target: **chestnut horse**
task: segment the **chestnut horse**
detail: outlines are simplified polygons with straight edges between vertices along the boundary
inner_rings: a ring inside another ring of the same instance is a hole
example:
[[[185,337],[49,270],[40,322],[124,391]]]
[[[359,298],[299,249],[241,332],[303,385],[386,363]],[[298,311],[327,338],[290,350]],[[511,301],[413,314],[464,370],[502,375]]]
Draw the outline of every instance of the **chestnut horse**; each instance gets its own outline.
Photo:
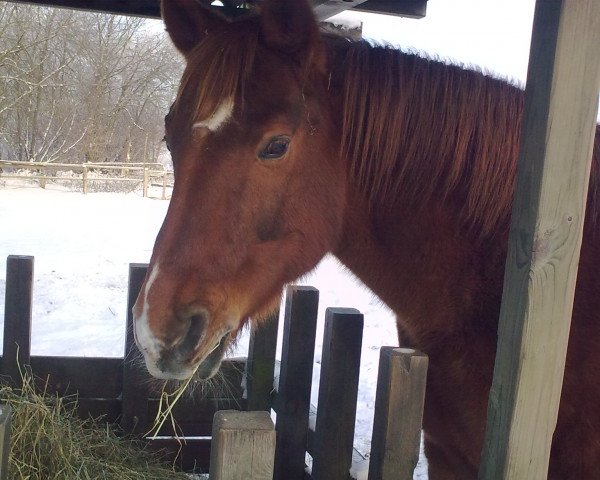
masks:
[[[484,74],[383,47],[322,35],[306,0],[267,0],[248,14],[229,19],[193,0],[163,0],[162,13],[169,35],[187,62],[176,100],[165,119],[167,141],[175,169],[175,186],[168,212],[156,241],[147,278],[134,309],[137,342],[150,372],[158,378],[183,379],[194,374],[207,379],[218,370],[223,353],[249,318],[258,323],[279,303],[282,286],[313,269],[324,255],[331,251],[398,315],[398,327],[412,344],[430,355],[424,422],[425,443],[431,479],[476,479],[484,435],[488,392],[491,381],[524,95],[520,89]],[[549,477],[555,479],[591,479],[600,476],[600,250],[599,226],[600,202],[600,134],[597,130],[584,236],[560,414],[554,436]]]

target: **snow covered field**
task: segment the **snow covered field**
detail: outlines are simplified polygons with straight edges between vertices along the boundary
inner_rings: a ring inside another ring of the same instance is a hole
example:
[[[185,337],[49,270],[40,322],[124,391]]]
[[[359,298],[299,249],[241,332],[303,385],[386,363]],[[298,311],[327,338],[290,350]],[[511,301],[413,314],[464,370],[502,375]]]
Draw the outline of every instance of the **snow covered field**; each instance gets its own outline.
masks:
[[[3,325],[6,258],[8,254],[35,255],[35,268],[32,349],[32,355],[56,355],[122,357],[124,350],[128,264],[132,262],[148,262],[155,237],[166,212],[168,201],[145,198],[138,194],[97,193],[85,195],[49,185],[45,190],[34,186],[0,186],[0,320]],[[380,346],[396,343],[396,330],[393,316],[370,291],[343,270],[335,259],[327,257],[315,272],[298,283],[312,285],[320,290],[320,312],[316,347],[314,380],[318,382],[325,307],[355,307],[365,315],[365,321],[357,414],[355,447],[364,455],[368,456]],[[235,355],[246,355],[247,339],[241,342]],[[426,476],[422,463],[415,474],[415,479],[426,480]],[[313,404],[317,404],[317,384],[313,383]]]

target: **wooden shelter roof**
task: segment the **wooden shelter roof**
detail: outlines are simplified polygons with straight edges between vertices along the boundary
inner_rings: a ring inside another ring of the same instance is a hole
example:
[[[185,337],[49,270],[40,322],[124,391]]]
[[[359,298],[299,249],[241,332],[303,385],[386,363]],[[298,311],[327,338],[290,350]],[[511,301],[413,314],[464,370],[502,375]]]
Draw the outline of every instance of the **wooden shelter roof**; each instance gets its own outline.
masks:
[[[366,12],[417,18],[425,17],[427,0],[312,0],[317,17],[322,20],[349,9]],[[160,18],[160,0],[6,0],[17,3],[67,8],[118,14],[140,16],[152,18]],[[224,3],[232,5],[239,4],[243,0],[225,0]]]

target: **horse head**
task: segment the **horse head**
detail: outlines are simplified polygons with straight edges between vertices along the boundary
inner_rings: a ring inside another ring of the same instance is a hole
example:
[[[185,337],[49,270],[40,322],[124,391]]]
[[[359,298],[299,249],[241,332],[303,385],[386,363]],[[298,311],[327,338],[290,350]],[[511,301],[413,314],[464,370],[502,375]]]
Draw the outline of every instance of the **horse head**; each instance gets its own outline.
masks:
[[[340,234],[345,197],[345,178],[337,146],[335,122],[331,115],[326,51],[310,6],[305,0],[267,0],[247,15],[230,20],[195,0],[163,0],[162,13],[169,35],[187,62],[176,99],[165,119],[166,141],[173,160],[175,184],[169,208],[155,244],[146,279],[134,308],[135,336],[150,373],[159,378],[185,379],[196,371],[199,378],[209,378],[218,370],[223,354],[250,317],[258,322],[278,305],[282,286],[311,270],[334,245]]]

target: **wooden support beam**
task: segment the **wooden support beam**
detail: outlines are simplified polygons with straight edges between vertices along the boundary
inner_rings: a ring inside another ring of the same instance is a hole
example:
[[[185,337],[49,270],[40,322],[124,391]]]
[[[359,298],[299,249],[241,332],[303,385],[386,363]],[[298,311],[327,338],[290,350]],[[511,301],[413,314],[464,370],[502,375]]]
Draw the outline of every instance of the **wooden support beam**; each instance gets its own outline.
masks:
[[[418,19],[426,16],[427,0],[403,0],[401,5],[396,2],[388,0],[367,0],[352,9],[365,12],[405,17]]]
[[[500,317],[498,347],[493,382],[489,398],[487,430],[479,478],[489,480],[512,479],[544,480],[547,476],[550,449],[557,418],[566,354],[584,218],[600,81],[600,2],[596,0],[543,0],[536,3],[526,94],[521,147]]]
[[[314,0],[313,2],[315,15],[318,20],[324,20],[335,15],[354,7],[358,6],[367,0]]]
[[[95,11],[112,14],[128,15],[152,18],[160,18],[160,0],[4,0],[9,2],[42,6],[65,8],[89,11]],[[341,12],[358,7],[363,11],[419,18],[425,15],[427,0],[312,0],[317,18],[322,20]]]
[[[111,14],[117,14],[146,17],[151,18],[160,18],[160,0],[4,0],[14,3],[63,8],[88,11],[94,11]]]
[[[428,363],[428,356],[415,350],[405,348],[381,347],[380,357],[369,468],[368,480],[405,480],[412,479],[414,470],[418,463]]]
[[[275,446],[275,433],[274,426],[269,414],[263,411],[257,412],[243,412],[231,410],[217,412],[214,417],[211,448],[210,475],[210,480],[272,480]]]

